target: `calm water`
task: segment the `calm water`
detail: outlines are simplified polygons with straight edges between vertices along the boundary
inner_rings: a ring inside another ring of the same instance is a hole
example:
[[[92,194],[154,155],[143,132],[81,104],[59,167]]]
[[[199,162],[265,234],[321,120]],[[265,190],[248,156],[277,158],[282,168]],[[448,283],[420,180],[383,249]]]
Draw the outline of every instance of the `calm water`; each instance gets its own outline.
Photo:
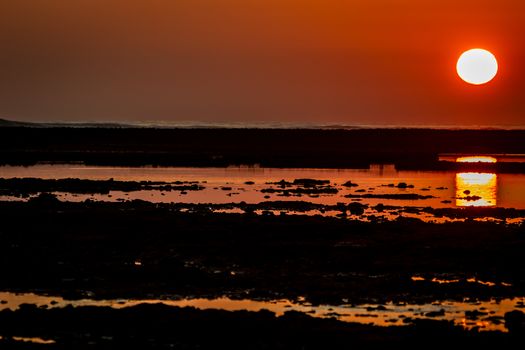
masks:
[[[343,322],[347,322],[371,324],[379,326],[403,326],[403,318],[429,318],[437,320],[447,320],[469,329],[476,327],[484,331],[492,330],[507,331],[504,325],[503,318],[506,312],[519,309],[524,307],[525,298],[492,299],[488,301],[480,302],[474,300],[456,301],[442,301],[424,304],[394,303],[390,302],[383,305],[370,304],[354,305],[312,305],[301,300],[295,302],[288,300],[281,300],[265,301],[244,299],[240,300],[227,298],[207,299],[200,298],[171,300],[167,299],[150,299],[130,300],[124,299],[102,300],[85,299],[77,300],[66,300],[60,297],[53,297],[30,293],[18,294],[6,292],[0,292],[0,300],[5,301],[0,306],[0,310],[8,309],[15,310],[22,304],[31,304],[41,307],[53,308],[71,305],[78,307],[83,306],[109,307],[117,309],[144,304],[151,304],[162,303],[166,305],[180,307],[194,307],[200,309],[218,309],[232,311],[245,310],[257,312],[264,309],[274,312],[277,316],[281,316],[287,311],[296,311],[306,313],[312,316],[321,318],[334,317]],[[468,315],[476,311],[479,315],[474,318]]]
[[[367,169],[283,169],[248,167],[211,168],[97,167],[78,165],[47,165],[43,164],[29,167],[9,166],[0,167],[0,178],[22,178],[31,177],[47,179],[77,178],[95,180],[106,180],[111,178],[122,181],[197,181],[206,188],[200,191],[189,191],[185,194],[178,191],[140,191],[128,193],[113,191],[108,195],[82,195],[67,193],[57,193],[61,199],[71,201],[82,201],[89,198],[97,200],[112,201],[139,199],[155,202],[210,203],[226,203],[239,202],[256,203],[272,200],[303,200],[314,203],[325,204],[334,204],[341,202],[359,201],[364,204],[375,205],[381,203],[386,205],[442,208],[447,207],[481,206],[525,209],[525,174],[465,173],[425,171],[397,171],[393,165],[374,165]],[[260,190],[279,187],[268,183],[283,180],[290,181],[305,178],[330,181],[330,185],[338,190],[337,194],[308,195],[308,194],[284,196],[277,193],[267,194]],[[377,198],[344,198],[348,194],[358,195],[407,194],[407,193],[436,197],[426,199],[408,200]],[[341,185],[349,180],[359,186],[347,188]],[[402,182],[415,187],[401,188],[395,187]],[[0,196],[4,200],[13,198]],[[255,184],[245,184],[251,181]]]

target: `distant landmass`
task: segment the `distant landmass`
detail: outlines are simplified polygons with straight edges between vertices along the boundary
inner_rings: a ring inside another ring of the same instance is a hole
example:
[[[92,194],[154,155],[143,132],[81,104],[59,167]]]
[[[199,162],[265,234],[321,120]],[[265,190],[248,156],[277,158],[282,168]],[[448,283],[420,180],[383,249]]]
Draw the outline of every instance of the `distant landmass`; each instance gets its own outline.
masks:
[[[361,125],[337,123],[305,123],[283,122],[216,122],[194,121],[136,121],[114,122],[76,122],[72,121],[44,122],[29,122],[9,120],[0,118],[0,127],[18,127],[41,128],[139,128],[174,129],[309,129],[332,130],[386,129],[428,129],[451,130],[525,130],[525,126],[509,125],[496,126],[474,125],[368,125]]]
[[[43,128],[54,128],[58,127],[79,128],[120,128],[135,127],[132,125],[128,125],[123,123],[119,123],[89,122],[28,122],[14,121],[0,118],[0,127],[20,127]]]
[[[24,122],[13,121],[0,118],[0,127],[38,127],[39,125],[34,123]]]

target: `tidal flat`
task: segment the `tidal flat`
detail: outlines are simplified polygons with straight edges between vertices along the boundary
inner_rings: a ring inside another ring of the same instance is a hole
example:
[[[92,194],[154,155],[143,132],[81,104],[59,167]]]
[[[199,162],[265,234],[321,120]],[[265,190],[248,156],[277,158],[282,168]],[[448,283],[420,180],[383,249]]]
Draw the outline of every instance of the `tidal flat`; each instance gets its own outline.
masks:
[[[523,340],[525,332],[525,268],[521,261],[525,245],[525,183],[522,163],[461,164],[440,160],[440,152],[523,153],[516,139],[522,137],[521,131],[448,131],[374,130],[348,131],[261,130],[219,130],[79,129],[69,134],[69,130],[57,129],[3,128],[6,145],[0,152],[0,197],[0,345],[12,348],[118,348],[136,345],[151,348],[332,348],[350,344],[416,346],[432,338],[432,343],[500,346]],[[483,136],[487,141],[483,149],[462,142]],[[429,135],[437,142],[418,148],[413,146]],[[148,143],[134,146],[128,142],[141,134]],[[13,136],[29,136],[25,144]],[[109,142],[95,145],[95,136]],[[199,144],[193,136],[207,137]],[[264,139],[276,142],[265,148]],[[247,148],[237,147],[246,140]]]
[[[344,317],[334,312],[329,320],[313,320],[311,315],[285,314],[277,318],[261,311],[231,312],[222,311],[225,318],[243,322],[261,322],[268,327],[278,327],[291,317],[307,327],[335,327],[332,331],[357,328],[370,330],[369,335],[383,343],[393,333],[406,341],[407,331],[443,332],[442,336],[464,339],[489,337],[486,332],[508,339],[499,333],[513,329],[513,337],[519,334],[522,301],[518,302],[503,315],[490,314],[483,302],[499,303],[525,296],[525,271],[521,262],[525,241],[524,225],[509,225],[491,222],[459,222],[436,224],[404,219],[380,223],[374,223],[318,216],[237,214],[215,213],[208,210],[182,211],[175,205],[132,201],[123,203],[91,202],[74,203],[61,201],[51,196],[41,196],[26,202],[1,202],[2,220],[1,291],[13,293],[31,293],[69,300],[142,300],[214,299],[226,297],[233,300],[274,301],[283,299],[312,307],[319,305],[372,305],[361,314],[363,321],[380,315],[390,305],[438,305],[435,310],[418,313],[405,309],[404,319],[393,330],[385,331],[382,326],[345,325]],[[20,323],[17,329],[11,319],[51,319],[58,327],[67,318],[90,314],[106,313],[117,320],[125,313],[160,312],[181,321],[187,316],[209,319],[208,314],[221,315],[221,311],[145,306],[140,308],[140,304],[125,311],[90,306],[61,309],[23,306],[0,312],[0,319],[12,325],[2,330],[2,336],[44,337],[62,344],[73,344],[74,334],[56,334],[49,330],[44,333],[38,323]],[[436,320],[451,301],[474,307],[461,312],[473,322],[463,324]],[[108,330],[112,337],[122,331],[121,324]],[[156,340],[163,341],[173,336],[169,333]],[[339,335],[344,338],[356,333],[350,332]],[[502,325],[495,332],[493,325]],[[81,327],[99,327],[85,324]]]

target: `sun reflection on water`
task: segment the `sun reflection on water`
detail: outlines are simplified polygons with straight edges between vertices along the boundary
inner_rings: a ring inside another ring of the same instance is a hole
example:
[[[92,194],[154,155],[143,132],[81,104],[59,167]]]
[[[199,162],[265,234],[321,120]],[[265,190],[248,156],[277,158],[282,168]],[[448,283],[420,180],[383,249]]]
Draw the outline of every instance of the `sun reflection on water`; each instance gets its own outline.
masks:
[[[497,159],[493,157],[489,156],[467,156],[463,157],[458,157],[455,162],[462,163],[496,163]]]
[[[497,174],[491,173],[478,173],[470,172],[468,173],[460,173],[456,174],[456,206],[462,207],[471,206],[481,207],[486,206],[497,206]]]

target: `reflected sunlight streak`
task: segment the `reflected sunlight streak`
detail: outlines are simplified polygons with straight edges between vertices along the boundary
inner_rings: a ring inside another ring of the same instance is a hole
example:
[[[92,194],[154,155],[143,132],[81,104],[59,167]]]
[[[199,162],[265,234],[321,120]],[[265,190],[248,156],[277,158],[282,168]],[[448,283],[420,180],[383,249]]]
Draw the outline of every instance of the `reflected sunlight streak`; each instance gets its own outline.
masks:
[[[471,206],[481,207],[486,206],[497,206],[497,174],[491,173],[458,173],[456,176],[456,206],[462,207]]]

